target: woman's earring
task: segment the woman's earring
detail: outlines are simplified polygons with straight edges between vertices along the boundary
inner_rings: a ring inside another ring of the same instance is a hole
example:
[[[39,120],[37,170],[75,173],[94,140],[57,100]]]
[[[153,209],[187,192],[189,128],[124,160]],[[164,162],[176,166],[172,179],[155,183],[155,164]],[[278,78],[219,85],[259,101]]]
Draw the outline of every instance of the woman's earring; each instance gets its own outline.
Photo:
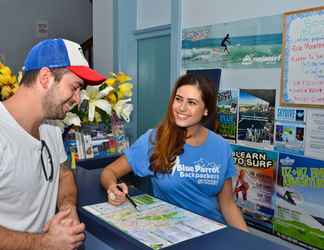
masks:
[[[208,115],[208,111],[206,110],[204,113],[205,117],[206,116]]]

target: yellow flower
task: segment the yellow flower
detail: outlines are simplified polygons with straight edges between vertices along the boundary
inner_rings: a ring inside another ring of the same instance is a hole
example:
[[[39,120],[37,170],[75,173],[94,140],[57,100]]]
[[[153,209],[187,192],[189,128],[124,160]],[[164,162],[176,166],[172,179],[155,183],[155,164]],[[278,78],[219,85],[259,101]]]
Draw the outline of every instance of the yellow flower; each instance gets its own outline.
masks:
[[[6,99],[7,98],[8,98],[12,93],[13,95],[12,90],[9,86],[3,86],[1,89],[1,94],[2,98]]]
[[[124,83],[124,82],[132,80],[132,78],[126,74],[122,72],[119,72],[116,77],[116,78],[120,83]]]
[[[132,91],[133,85],[130,83],[127,82],[119,85],[118,94],[119,99],[126,97],[131,97],[132,95]]]
[[[17,81],[16,83],[15,83],[11,86],[13,93],[16,93],[17,89],[18,91],[19,85]]]
[[[9,79],[9,83],[12,84],[13,84],[17,83],[17,79],[15,75],[12,75]]]
[[[9,81],[9,77],[6,75],[0,74],[0,87],[6,85],[7,85],[8,81]]]
[[[103,82],[109,86],[113,86],[116,82],[116,78],[110,77],[112,78],[108,78]]]
[[[0,74],[5,75],[6,75],[10,76],[12,73],[9,67],[5,66],[2,66],[0,69]]]
[[[114,91],[110,91],[108,95],[106,96],[106,100],[113,105],[115,105],[117,103],[118,99],[118,94]]]

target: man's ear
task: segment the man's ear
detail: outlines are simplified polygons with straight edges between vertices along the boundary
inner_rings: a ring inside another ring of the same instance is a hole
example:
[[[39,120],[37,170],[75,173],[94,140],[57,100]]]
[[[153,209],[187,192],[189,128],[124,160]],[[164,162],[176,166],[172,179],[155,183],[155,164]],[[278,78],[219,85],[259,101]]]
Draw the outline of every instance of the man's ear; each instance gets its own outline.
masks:
[[[53,77],[51,72],[49,68],[45,67],[44,67],[40,69],[38,76],[39,82],[44,89],[48,89],[52,78]]]

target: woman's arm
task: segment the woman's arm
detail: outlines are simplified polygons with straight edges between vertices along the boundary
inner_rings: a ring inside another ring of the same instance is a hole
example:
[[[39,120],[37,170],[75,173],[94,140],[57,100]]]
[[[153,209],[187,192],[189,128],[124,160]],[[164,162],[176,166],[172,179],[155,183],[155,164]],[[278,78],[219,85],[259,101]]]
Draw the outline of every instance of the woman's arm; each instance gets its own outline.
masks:
[[[118,184],[122,189],[123,191],[122,193],[117,187],[118,179],[123,176],[131,172],[133,170],[132,169],[127,160],[125,156],[122,156],[110,164],[106,166],[101,174],[101,183],[103,187],[107,190],[108,201],[112,204],[115,205],[119,205],[123,203],[126,199],[125,198],[125,194],[128,194],[128,189],[127,187],[124,183]]]
[[[220,208],[221,211],[227,223],[232,226],[239,229],[244,231],[248,231],[248,229],[242,215],[233,198],[232,180],[230,179],[225,180],[225,181],[222,189],[218,195],[218,200]]]

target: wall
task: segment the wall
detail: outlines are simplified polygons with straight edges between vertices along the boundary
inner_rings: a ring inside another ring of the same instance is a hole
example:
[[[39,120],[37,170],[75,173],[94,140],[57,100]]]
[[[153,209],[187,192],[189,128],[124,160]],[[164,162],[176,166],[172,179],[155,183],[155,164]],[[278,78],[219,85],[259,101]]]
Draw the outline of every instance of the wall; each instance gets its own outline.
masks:
[[[94,45],[93,49],[94,57],[94,68],[103,74],[107,74],[110,72],[114,71],[114,38],[116,35],[114,32],[114,0],[93,0],[93,29]]]
[[[62,37],[82,43],[92,35],[92,7],[90,1],[86,0],[81,1],[77,0],[57,0],[53,1],[33,0],[24,1],[18,0],[0,0],[0,21],[1,25],[0,46],[0,54],[5,54],[5,62],[16,72],[21,69],[26,53],[34,44],[40,40],[36,35],[36,23],[40,20],[44,20],[48,21],[48,37]]]
[[[157,0],[159,1],[153,0],[155,1],[149,0],[137,0],[137,29],[143,29],[152,27],[157,26],[169,24],[171,23],[171,0]]]
[[[200,1],[192,0],[183,0],[183,28],[219,23],[261,16],[269,16],[283,13],[283,12],[297,9],[315,7],[323,5],[323,0],[301,0],[297,1],[285,0],[273,0],[269,1],[265,0],[248,0],[244,1],[240,0],[239,1],[231,0],[224,1],[214,0],[204,0]],[[202,13],[198,15],[197,13]]]

